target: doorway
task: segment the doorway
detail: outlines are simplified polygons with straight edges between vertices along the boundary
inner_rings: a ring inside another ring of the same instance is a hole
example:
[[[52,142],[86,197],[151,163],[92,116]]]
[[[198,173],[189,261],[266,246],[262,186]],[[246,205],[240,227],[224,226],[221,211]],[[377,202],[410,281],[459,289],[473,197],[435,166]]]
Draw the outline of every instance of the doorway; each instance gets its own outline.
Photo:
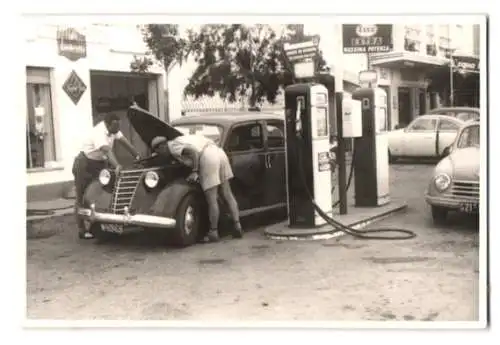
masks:
[[[142,108],[158,114],[158,88],[156,76],[152,75],[140,75],[129,73],[125,73],[102,71],[91,71],[90,75],[91,83],[90,87],[92,102],[92,116],[94,125],[101,121],[106,113],[112,112],[118,115],[121,120],[121,124],[120,129],[123,134],[134,146],[142,156],[149,154],[147,143],[144,143],[140,137],[135,131],[129,122],[127,116],[128,109],[134,102]],[[117,158],[124,166],[132,163],[134,158],[129,153],[118,141],[114,148]]]
[[[419,96],[419,115],[424,115],[426,112],[427,108],[426,89],[420,88],[419,90],[418,88]]]
[[[404,87],[398,87],[398,113],[399,125],[404,126],[408,125],[412,120],[411,101],[410,92],[410,88]]]

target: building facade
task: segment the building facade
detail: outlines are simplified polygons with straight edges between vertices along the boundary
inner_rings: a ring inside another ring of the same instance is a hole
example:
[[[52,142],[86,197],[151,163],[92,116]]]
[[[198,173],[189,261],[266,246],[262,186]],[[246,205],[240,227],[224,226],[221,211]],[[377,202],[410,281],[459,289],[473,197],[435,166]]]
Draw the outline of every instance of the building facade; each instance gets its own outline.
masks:
[[[447,24],[394,24],[392,36],[393,44],[393,51],[386,53],[356,54],[342,54],[342,34],[340,25],[327,23],[320,25],[306,25],[306,31],[310,34],[315,33],[320,34],[321,38],[320,46],[327,61],[333,62],[332,70],[335,75],[336,66],[341,64],[345,80],[357,79],[360,71],[371,69],[377,71],[378,77],[378,84],[388,93],[388,128],[394,128],[396,124],[407,124],[418,115],[424,114],[427,110],[432,109],[447,103],[449,91],[444,86],[439,90],[433,90],[429,87],[436,70],[445,71],[441,77],[446,77],[446,66],[449,66],[451,54],[479,55],[479,25]],[[479,98],[478,93],[474,99]]]
[[[160,117],[164,117],[164,74],[162,66],[154,66],[148,74],[131,74],[131,63],[135,56],[140,57],[144,55],[146,50],[140,31],[134,26],[126,25],[114,25],[62,26],[33,23],[28,23],[25,37],[26,75],[25,95],[26,115],[26,142],[27,196],[28,200],[50,199],[62,195],[65,189],[72,185],[72,166],[74,157],[78,154],[84,135],[102,118],[102,114],[108,111],[114,111],[125,119],[122,123],[122,131],[140,146],[137,136],[127,123],[125,114],[128,106],[134,102],[148,109],[154,114]]]

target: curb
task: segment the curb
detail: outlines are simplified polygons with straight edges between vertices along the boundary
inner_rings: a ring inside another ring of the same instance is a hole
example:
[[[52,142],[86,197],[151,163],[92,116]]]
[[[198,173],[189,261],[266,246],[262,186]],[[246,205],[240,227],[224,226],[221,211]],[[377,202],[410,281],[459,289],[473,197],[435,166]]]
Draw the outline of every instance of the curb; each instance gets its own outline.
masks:
[[[28,216],[26,217],[26,221],[27,223],[36,221],[40,221],[52,218],[60,217],[69,215],[74,214],[74,207],[70,207],[72,208],[57,210],[53,213],[45,215],[40,215]]]
[[[264,231],[265,236],[274,240],[325,240],[347,235],[345,232],[332,228],[328,223],[317,228],[299,229],[286,229],[279,232],[274,232],[271,227],[266,228]],[[379,214],[362,219],[358,221],[343,224],[356,230],[362,229],[369,225],[386,218],[396,213],[403,212],[408,208],[408,204],[402,204]],[[277,223],[274,227],[287,228],[287,222]]]

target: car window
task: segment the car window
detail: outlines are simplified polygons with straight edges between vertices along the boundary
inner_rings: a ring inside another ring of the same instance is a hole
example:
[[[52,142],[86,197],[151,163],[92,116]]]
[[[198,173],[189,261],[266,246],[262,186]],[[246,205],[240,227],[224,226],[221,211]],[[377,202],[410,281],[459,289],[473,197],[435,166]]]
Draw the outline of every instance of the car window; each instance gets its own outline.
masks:
[[[458,124],[453,121],[446,119],[440,119],[439,123],[438,128],[440,131],[459,131],[457,130],[461,127]]]
[[[409,130],[410,131],[433,131],[436,129],[437,119],[421,118],[416,120],[410,125]]]
[[[456,118],[461,119],[459,120],[466,121],[475,120],[479,118],[479,116],[477,113],[473,112],[460,112],[456,114]]]
[[[201,135],[213,140],[216,144],[220,145],[221,138],[222,134],[222,127],[217,125],[199,124],[191,124],[187,125],[177,125],[173,127],[178,130],[185,135]]]
[[[263,137],[262,128],[260,124],[249,124],[247,125],[241,125],[234,127],[229,136],[228,145],[228,150],[231,152],[245,151],[255,149],[261,149],[264,147],[263,142]]]
[[[284,135],[284,127],[283,123],[275,122],[268,122],[267,126],[266,127],[267,131],[268,145],[269,148],[283,148],[285,144]]]
[[[470,126],[465,128],[464,129],[460,135],[457,145],[458,148],[477,147],[481,146],[480,145],[480,128],[479,124],[474,126]]]

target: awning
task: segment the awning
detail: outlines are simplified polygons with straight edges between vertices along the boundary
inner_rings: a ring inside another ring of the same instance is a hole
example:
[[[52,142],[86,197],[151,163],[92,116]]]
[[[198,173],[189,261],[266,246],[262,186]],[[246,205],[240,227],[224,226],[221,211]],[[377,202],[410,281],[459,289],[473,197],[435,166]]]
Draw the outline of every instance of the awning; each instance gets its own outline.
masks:
[[[441,57],[434,56],[420,55],[415,53],[409,52],[393,52],[391,53],[379,54],[370,56],[370,61],[373,66],[383,67],[388,68],[416,68],[425,69],[439,67],[448,64],[449,59]]]

